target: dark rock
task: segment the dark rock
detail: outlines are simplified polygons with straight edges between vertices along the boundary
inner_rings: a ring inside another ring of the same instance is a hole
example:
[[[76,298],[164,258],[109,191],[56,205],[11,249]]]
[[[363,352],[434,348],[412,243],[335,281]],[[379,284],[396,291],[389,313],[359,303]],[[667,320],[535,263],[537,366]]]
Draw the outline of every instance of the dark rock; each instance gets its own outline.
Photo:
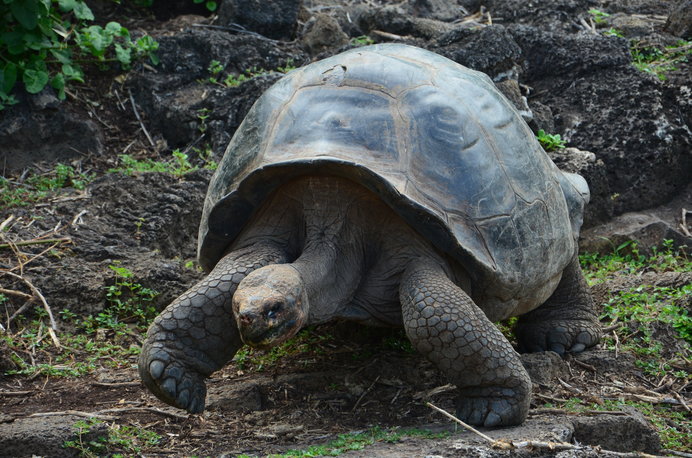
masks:
[[[634,212],[624,214],[614,218],[606,223],[586,230],[582,232],[580,243],[580,249],[586,252],[606,254],[613,252],[615,248],[620,246],[627,242],[635,242],[640,254],[651,255],[653,246],[660,249],[662,240],[672,240],[671,248],[678,249],[682,247],[688,252],[692,249],[692,237],[687,236],[651,212]]]
[[[315,55],[328,49],[340,47],[348,43],[348,36],[341,28],[338,21],[329,15],[325,14],[316,14],[306,23],[304,32],[301,41],[311,54]]]
[[[583,444],[599,446],[607,450],[619,452],[626,452],[639,451],[649,453],[655,453],[661,450],[660,439],[655,429],[640,415],[599,415],[588,417],[581,416],[573,418],[574,432],[574,440]]]
[[[527,103],[527,99],[522,93],[518,82],[516,79],[508,78],[495,83],[495,85],[498,89],[506,98],[510,100],[524,120],[528,123],[533,122],[534,115]]]
[[[692,0],[685,0],[680,2],[674,7],[665,24],[664,29],[669,33],[675,36],[688,40],[692,39]]]
[[[553,114],[551,108],[537,101],[528,99],[528,106],[532,113],[532,120],[529,124],[532,129],[536,132],[542,129],[547,133],[551,133],[555,130]]]
[[[67,162],[91,154],[103,154],[103,134],[97,125],[86,115],[59,103],[52,90],[48,88],[36,95],[18,94],[19,103],[3,110],[0,119],[0,168],[17,171],[41,161],[52,162]]]
[[[81,440],[85,443],[96,441],[98,437],[107,434],[108,425],[104,423],[96,424],[79,439],[73,426],[78,421],[84,421],[83,417],[71,415],[52,416],[18,418],[9,423],[0,424],[0,448],[2,456],[20,458],[38,456],[47,456],[59,458],[80,456],[77,450],[63,447],[64,442],[71,440]]]
[[[526,353],[521,355],[521,360],[523,365],[526,369],[533,383],[543,385],[551,385],[559,377],[563,377],[567,372],[567,365],[557,353],[550,351],[535,353]]]
[[[669,200],[686,186],[692,173],[692,138],[686,125],[686,117],[677,100],[684,88],[670,88],[651,75],[638,71],[631,64],[627,40],[593,35],[564,36],[519,25],[510,29],[525,58],[525,83],[534,88],[534,98],[551,108],[555,116],[556,132],[571,144],[593,152],[605,165],[607,186],[599,185],[594,187],[610,190],[614,215],[656,206]],[[596,215],[587,215],[584,222],[587,227],[606,221],[607,213],[600,212]]]
[[[445,22],[451,22],[457,19],[463,18],[466,14],[466,10],[455,1],[441,0],[414,0],[413,5],[413,11],[416,16],[423,18],[432,19]]]
[[[389,5],[380,8],[363,10],[358,17],[358,24],[361,29],[367,32],[376,31],[384,32],[406,37],[415,37],[427,39],[431,39],[441,35],[452,29],[452,26],[444,22],[432,19],[424,18],[420,18],[413,16],[411,11],[407,11],[400,6],[393,6]]]
[[[132,79],[132,90],[138,103],[146,114],[148,124],[154,132],[160,132],[170,147],[185,147],[198,140],[210,144],[218,159],[222,154],[232,135],[256,99],[282,75],[271,71],[291,64],[299,65],[308,58],[294,45],[285,45],[249,35],[231,35],[223,32],[204,30],[189,30],[173,36],[161,38],[159,55],[162,63],[156,72],[143,72],[138,79]],[[229,74],[240,75],[250,69],[256,72],[267,71],[235,87],[224,87],[223,81]],[[208,81],[212,75],[208,68],[213,60],[218,61],[224,70],[215,75],[217,85]],[[203,125],[200,116],[207,117]]]
[[[221,3],[218,12],[218,21],[220,25],[238,24],[246,29],[274,39],[290,40],[294,38],[297,25],[298,14],[301,4],[301,0],[226,0]]]
[[[579,22],[580,17],[589,17],[587,12],[590,8],[599,7],[599,2],[595,0],[540,0],[527,2],[523,0],[491,0],[483,4],[489,9],[495,24],[518,24],[531,25],[541,29],[571,33],[578,32],[585,28]]]
[[[509,78],[518,78],[518,65],[522,52],[510,33],[503,26],[488,26],[477,30],[458,28],[438,38],[435,46],[431,50],[470,68],[486,73],[492,77],[500,79]]]
[[[572,173],[576,173],[584,177],[589,185],[591,197],[589,204],[585,207],[584,222],[584,227],[589,227],[598,222],[609,220],[613,214],[613,200],[607,178],[607,170],[602,160],[598,159],[595,154],[588,151],[582,151],[576,148],[565,148],[547,153],[550,157],[561,170]]]

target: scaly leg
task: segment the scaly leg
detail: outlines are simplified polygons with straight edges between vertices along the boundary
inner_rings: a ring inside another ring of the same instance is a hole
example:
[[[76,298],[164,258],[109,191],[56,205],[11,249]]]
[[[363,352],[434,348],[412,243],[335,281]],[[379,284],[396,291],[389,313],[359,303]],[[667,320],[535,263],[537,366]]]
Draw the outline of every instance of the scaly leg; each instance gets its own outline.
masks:
[[[204,379],[230,361],[242,344],[231,307],[232,297],[240,281],[251,272],[266,265],[286,262],[286,256],[282,250],[271,244],[257,244],[232,252],[221,259],[209,275],[172,302],[154,321],[148,330],[139,361],[140,376],[147,387],[162,401],[192,413],[198,413],[204,411],[206,392]]]
[[[520,317],[515,330],[519,343],[519,347],[522,352],[537,352],[550,350],[562,355],[567,351],[572,352],[580,352],[587,348],[595,345],[599,342],[601,331],[596,308],[580,267],[578,258],[576,255],[564,271],[562,278],[555,291],[544,304],[532,311]]]
[[[439,265],[424,261],[415,261],[405,270],[400,287],[400,294],[404,324],[408,336],[415,348],[430,360],[456,385],[459,392],[457,415],[461,419],[475,425],[502,426],[521,424],[527,416],[530,401],[531,381],[512,346],[465,292],[451,281]]]

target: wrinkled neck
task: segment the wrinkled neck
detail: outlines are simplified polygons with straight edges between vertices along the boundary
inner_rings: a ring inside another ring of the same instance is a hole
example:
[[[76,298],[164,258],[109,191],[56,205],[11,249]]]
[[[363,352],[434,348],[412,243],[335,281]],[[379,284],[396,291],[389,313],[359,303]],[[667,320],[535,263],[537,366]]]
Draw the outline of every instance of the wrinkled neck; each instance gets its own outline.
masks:
[[[360,276],[359,270],[350,258],[354,257],[340,249],[339,245],[330,241],[316,240],[307,244],[302,254],[292,265],[301,275],[309,303],[308,316],[308,324],[318,324],[328,321],[338,311],[349,303],[358,284]]]

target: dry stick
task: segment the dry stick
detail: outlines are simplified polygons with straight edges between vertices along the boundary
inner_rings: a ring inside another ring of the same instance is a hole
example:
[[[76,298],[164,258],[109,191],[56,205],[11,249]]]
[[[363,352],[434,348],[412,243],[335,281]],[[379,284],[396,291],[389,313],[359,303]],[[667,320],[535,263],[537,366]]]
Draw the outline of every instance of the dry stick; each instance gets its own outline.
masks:
[[[482,433],[471,426],[462,421],[455,416],[436,406],[429,402],[425,402],[427,406],[441,413],[454,421],[458,423],[468,430],[482,438],[490,443],[491,445],[496,443],[496,441],[490,437]]]
[[[129,96],[134,113],[143,131],[149,142],[152,147],[155,147],[155,143],[154,143],[143,122],[137,109],[134,98],[131,92],[128,87],[128,90]]]
[[[505,439],[500,439],[496,440],[484,434],[463,422],[453,415],[435,406],[429,402],[425,404],[456,422],[460,424],[467,429],[487,441],[491,447],[505,450],[512,449],[526,449],[530,448],[535,449],[541,449],[554,451],[567,450],[586,450],[591,448],[587,446],[585,447],[562,442],[548,442],[528,440],[516,441],[516,442]],[[656,457],[642,452],[626,453],[600,449],[599,451],[617,456],[626,457],[638,457],[649,458]]]
[[[6,289],[1,287],[0,288],[0,294],[11,295],[22,298],[26,300],[32,299],[33,297],[34,296],[19,291]]]
[[[351,410],[351,412],[354,412],[357,408],[365,396],[369,393],[380,378],[380,376],[376,376],[378,377],[372,383],[363,393],[359,398],[354,406]]]
[[[117,419],[116,417],[101,415],[98,413],[92,413],[80,411],[72,410],[64,410],[66,411],[45,412],[41,412],[28,415],[27,417],[32,417],[55,416],[70,415],[83,417],[88,418],[95,418],[103,420],[114,421]]]
[[[681,211],[682,215],[681,216],[681,221],[680,227],[686,236],[690,237],[692,235],[688,229],[687,228],[686,216],[689,211],[682,207]]]
[[[33,256],[29,259],[22,263],[21,264],[22,271],[26,265],[43,256],[43,255],[51,250],[60,244],[62,242],[57,242],[45,249],[39,253]],[[16,267],[10,269],[10,271],[14,271],[16,269],[20,267],[18,266],[14,266]]]
[[[24,282],[30,289],[35,297],[39,299],[43,305],[48,315],[50,320],[51,328],[54,331],[58,329],[57,324],[54,318],[51,310],[44,297],[41,293],[33,284],[23,277],[12,272],[6,271],[0,271],[0,275],[4,274],[9,275],[19,280]],[[54,333],[51,333],[51,337],[52,337],[55,345],[60,349],[60,344],[56,337]]]

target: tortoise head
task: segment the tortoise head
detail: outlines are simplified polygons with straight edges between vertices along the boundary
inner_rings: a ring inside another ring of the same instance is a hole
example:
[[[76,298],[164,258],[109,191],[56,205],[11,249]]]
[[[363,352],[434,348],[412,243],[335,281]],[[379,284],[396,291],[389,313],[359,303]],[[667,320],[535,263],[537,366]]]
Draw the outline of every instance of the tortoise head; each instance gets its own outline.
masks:
[[[253,347],[265,349],[275,346],[294,336],[307,323],[308,301],[301,276],[297,270],[288,264],[278,264],[264,267],[252,272],[240,282],[233,297],[233,310],[242,340],[247,344]]]

